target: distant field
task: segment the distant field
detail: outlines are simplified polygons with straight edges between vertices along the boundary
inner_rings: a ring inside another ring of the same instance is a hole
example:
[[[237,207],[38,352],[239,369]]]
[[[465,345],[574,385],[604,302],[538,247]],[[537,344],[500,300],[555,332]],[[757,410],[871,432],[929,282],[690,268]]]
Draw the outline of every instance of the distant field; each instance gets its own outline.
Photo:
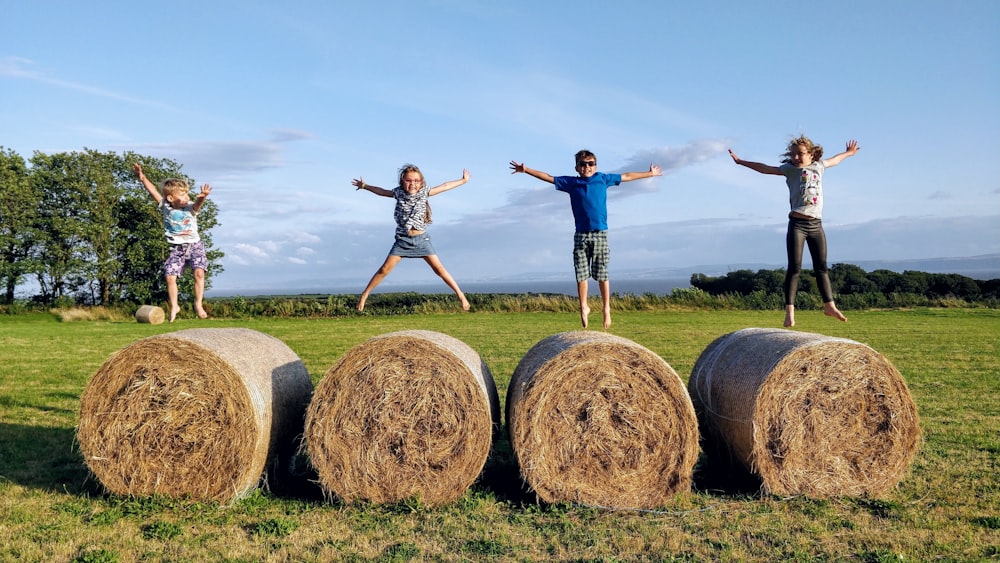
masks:
[[[389,506],[348,506],[323,500],[308,482],[253,495],[228,507],[160,498],[141,499],[106,496],[89,476],[73,440],[80,396],[92,373],[115,351],[145,336],[196,327],[248,327],[283,340],[305,363],[315,383],[349,349],[373,336],[403,329],[436,330],[462,340],[478,352],[492,371],[503,400],[513,369],[530,347],[545,337],[579,327],[576,313],[468,313],[301,319],[180,320],[172,325],[141,325],[134,322],[59,322],[49,314],[0,317],[0,561],[279,561],[534,560],[589,561],[664,560],[856,560],[861,561],[996,560],[1000,552],[1000,311],[987,309],[918,309],[849,312],[849,323],[838,323],[813,310],[800,312],[796,329],[857,340],[884,354],[902,372],[917,403],[925,441],[908,475],[893,493],[879,499],[841,498],[826,500],[761,496],[696,473],[696,492],[680,495],[657,512],[604,511],[588,507],[538,504],[521,483],[507,442],[498,443],[480,480],[455,504],[431,510],[413,502]],[[783,315],[776,311],[629,311],[616,313],[611,333],[635,341],[663,357],[686,381],[701,351],[716,337],[745,327],[779,327]]]

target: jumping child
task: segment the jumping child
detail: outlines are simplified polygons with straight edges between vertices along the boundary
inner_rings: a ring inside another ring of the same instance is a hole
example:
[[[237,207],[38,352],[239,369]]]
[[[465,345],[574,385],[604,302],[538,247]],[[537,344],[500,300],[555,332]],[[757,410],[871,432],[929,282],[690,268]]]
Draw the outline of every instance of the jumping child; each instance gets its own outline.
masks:
[[[603,325],[606,330],[611,326],[610,285],[608,274],[608,264],[610,256],[607,235],[607,189],[625,182],[662,175],[661,167],[651,164],[648,172],[629,172],[622,174],[605,174],[597,171],[596,155],[585,149],[577,152],[575,156],[575,165],[578,176],[564,176],[554,177],[547,173],[529,168],[522,163],[510,161],[511,173],[526,173],[538,179],[554,184],[556,190],[568,193],[575,222],[574,248],[573,253],[579,300],[582,326],[587,329],[590,310],[588,303],[588,280],[591,276],[599,283],[603,312]]]
[[[171,178],[164,181],[162,195],[157,187],[145,177],[140,164],[136,162],[133,167],[137,176],[155,202],[162,216],[165,236],[170,244],[170,251],[164,264],[164,268],[170,305],[169,322],[173,322],[179,312],[177,280],[186,267],[190,267],[194,276],[194,308],[198,317],[203,319],[209,316],[203,307],[203,301],[207,256],[205,248],[198,231],[197,216],[211,191],[210,184],[203,185],[199,194],[191,202],[189,192],[189,186],[187,180]]]
[[[400,169],[398,186],[390,190],[366,184],[362,178],[352,180],[352,184],[359,190],[365,190],[380,196],[396,198],[394,217],[396,222],[395,241],[383,264],[374,274],[361,296],[357,307],[357,311],[363,311],[367,299],[371,291],[389,274],[402,258],[423,258],[432,269],[455,293],[461,301],[462,309],[466,311],[470,310],[470,304],[456,282],[444,267],[438,258],[426,230],[426,225],[431,223],[431,214],[428,198],[465,184],[470,178],[468,170],[463,170],[462,179],[446,182],[432,188],[427,187],[423,174],[416,165],[406,164]]]
[[[791,327],[795,325],[794,304],[800,276],[804,242],[808,246],[819,288],[824,304],[824,314],[846,322],[846,318],[836,306],[828,273],[826,237],[821,222],[823,203],[822,177],[826,168],[835,166],[848,157],[856,154],[859,149],[857,141],[851,140],[846,143],[846,150],[828,159],[822,159],[823,148],[805,136],[800,136],[789,143],[782,159],[782,164],[777,167],[755,162],[741,160],[730,148],[729,153],[735,163],[749,168],[763,174],[784,175],[789,192],[790,211],[786,237],[787,265],[784,287],[786,312],[784,326]]]

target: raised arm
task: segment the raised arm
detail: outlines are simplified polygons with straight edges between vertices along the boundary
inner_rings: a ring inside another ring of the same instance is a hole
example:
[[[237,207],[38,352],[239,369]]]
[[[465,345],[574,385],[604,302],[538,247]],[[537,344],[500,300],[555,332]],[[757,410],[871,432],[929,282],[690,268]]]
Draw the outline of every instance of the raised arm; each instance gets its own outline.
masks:
[[[651,163],[649,170],[644,172],[628,172],[621,175],[622,182],[624,182],[658,176],[662,176],[662,170],[660,166]]]
[[[835,166],[841,162],[846,158],[850,156],[854,156],[860,148],[856,140],[851,140],[846,143],[846,147],[845,151],[827,159],[822,160],[825,167],[831,167]]]
[[[154,200],[159,205],[164,198],[156,186],[145,177],[141,165],[137,162],[132,166],[138,178]]]
[[[198,212],[203,205],[212,190],[211,186],[208,184],[204,184],[201,188],[200,193],[196,197],[193,204],[192,208],[194,212]]]
[[[522,163],[518,163],[512,160],[510,163],[510,167],[512,170],[511,174],[518,173],[518,172],[525,173],[536,178],[550,183],[554,183],[554,177],[547,173],[529,168]]]
[[[730,148],[729,153],[735,163],[749,168],[763,174],[782,175],[781,168],[756,162],[741,160],[737,156]]]
[[[468,182],[470,175],[467,169],[463,169],[463,174],[461,179],[446,182],[434,187],[429,190],[428,195],[433,196],[460,186]]]
[[[356,186],[356,190],[365,190],[377,195],[385,197],[394,197],[393,192],[380,187],[370,185],[364,182],[363,178],[362,178],[352,180],[352,185]]]

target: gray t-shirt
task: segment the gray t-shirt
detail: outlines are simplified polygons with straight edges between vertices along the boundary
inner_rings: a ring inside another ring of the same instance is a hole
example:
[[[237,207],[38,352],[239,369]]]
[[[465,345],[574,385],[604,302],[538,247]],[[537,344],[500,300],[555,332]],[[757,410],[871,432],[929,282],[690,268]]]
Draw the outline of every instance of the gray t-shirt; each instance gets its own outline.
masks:
[[[801,168],[787,163],[779,165],[780,171],[784,174],[789,192],[789,200],[791,211],[818,219],[822,217],[823,200],[822,185],[822,178],[825,168],[823,161],[818,161]]]

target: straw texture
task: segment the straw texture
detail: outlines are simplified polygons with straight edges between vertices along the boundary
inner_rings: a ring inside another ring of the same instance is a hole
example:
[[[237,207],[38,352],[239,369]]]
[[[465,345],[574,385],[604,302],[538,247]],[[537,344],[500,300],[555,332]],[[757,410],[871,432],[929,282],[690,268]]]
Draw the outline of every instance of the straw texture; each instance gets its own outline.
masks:
[[[87,466],[107,490],[117,494],[140,495],[158,494],[226,502],[242,496],[257,486],[267,465],[280,449],[287,447],[301,431],[303,416],[313,387],[308,372],[297,356],[277,338],[248,329],[232,328],[184,330],[139,340],[111,356],[90,380],[82,396],[77,438]]]
[[[138,323],[151,324],[162,324],[165,319],[165,312],[161,307],[150,305],[143,305],[136,310],[135,318]]]
[[[518,364],[507,392],[507,424],[512,445],[524,481],[546,502],[572,502],[612,508],[655,508],[662,505],[674,494],[690,490],[693,468],[698,456],[697,420],[689,397],[678,375],[662,358],[633,341],[596,331],[571,331],[547,337],[533,346]]]
[[[697,359],[688,387],[701,424],[706,452],[714,462],[736,463],[760,478],[763,491],[778,495],[806,495],[820,497],[840,495],[876,496],[892,489],[904,475],[918,448],[920,437],[917,410],[902,376],[884,356],[867,346],[850,340],[780,329],[748,328],[719,337]]]
[[[389,503],[415,498],[428,505],[438,505],[458,499],[482,472],[492,446],[493,435],[499,424],[499,403],[496,388],[489,369],[474,350],[458,339],[434,331],[408,330],[379,335],[349,350],[323,377],[307,410],[304,446],[326,494],[350,503],[361,501]]]

